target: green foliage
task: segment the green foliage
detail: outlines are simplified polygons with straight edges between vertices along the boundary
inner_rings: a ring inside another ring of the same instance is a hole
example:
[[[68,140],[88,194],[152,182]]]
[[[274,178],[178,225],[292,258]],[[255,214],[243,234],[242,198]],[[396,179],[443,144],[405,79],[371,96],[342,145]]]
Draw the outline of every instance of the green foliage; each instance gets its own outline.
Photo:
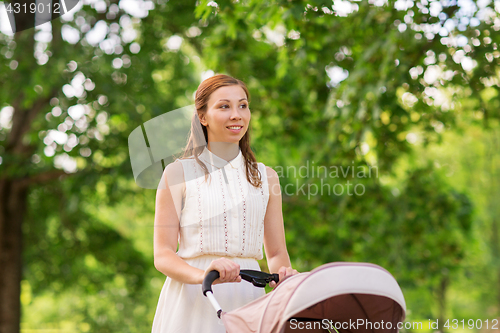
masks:
[[[155,1],[155,8],[144,18],[131,18],[118,7],[101,14],[85,4],[71,22],[52,21],[53,40],[46,46],[50,54],[48,62],[40,65],[31,55],[35,52],[34,31],[25,31],[14,39],[0,34],[0,108],[11,105],[28,130],[14,142],[10,142],[11,128],[0,127],[1,176],[11,179],[30,179],[55,171],[55,156],[67,154],[76,161],[78,172],[61,182],[31,186],[27,219],[23,227],[25,249],[23,291],[26,327],[68,321],[75,331],[109,332],[119,327],[131,332],[148,330],[163,277],[152,266],[152,230],[145,227],[155,211],[153,192],[141,190],[133,183],[126,138],[134,128],[163,113],[192,103],[192,96],[205,70],[233,75],[249,84],[252,115],[252,146],[259,160],[274,168],[298,168],[313,160],[318,165],[377,171],[371,176],[281,176],[281,185],[296,190],[304,184],[308,194],[282,194],[288,249],[295,267],[305,271],[329,261],[368,261],[387,267],[402,284],[413,318],[432,318],[438,315],[439,287],[444,279],[451,279],[447,300],[453,312],[471,318],[487,308],[491,315],[498,315],[497,287],[500,256],[495,230],[499,226],[496,182],[485,180],[498,175],[498,144],[480,145],[485,130],[497,126],[500,97],[498,93],[498,11],[477,26],[459,24],[447,35],[429,31],[448,20],[460,23],[463,15],[457,5],[445,6],[439,16],[429,14],[430,3],[416,1],[411,9],[397,10],[393,1],[378,7],[367,1],[352,1],[358,9],[347,15],[332,15],[332,1],[218,1],[216,6],[206,0],[191,4]],[[123,37],[113,49],[92,45],[82,36],[99,22],[108,24],[106,39]],[[452,178],[434,164],[436,147],[448,147],[448,162],[465,168]],[[77,145],[43,142],[49,132],[65,123],[65,132],[76,137]],[[327,184],[330,189],[347,189],[347,181],[364,194],[313,194],[309,192]],[[469,133],[475,142],[462,151],[461,145],[449,143],[448,133]],[[78,77],[87,83],[81,96],[70,97],[62,89]],[[82,38],[74,45],[61,39],[62,25],[80,30]],[[70,116],[70,106],[85,105],[84,126]],[[349,73],[344,80],[333,81],[328,72],[332,68]],[[183,38],[179,49],[169,48],[166,43],[173,35]],[[137,38],[124,38],[125,30],[134,28]],[[461,36],[467,40],[459,45],[452,41]],[[488,148],[489,153],[466,156]],[[48,145],[54,147],[54,154],[45,153]],[[63,308],[58,302],[74,304]]]

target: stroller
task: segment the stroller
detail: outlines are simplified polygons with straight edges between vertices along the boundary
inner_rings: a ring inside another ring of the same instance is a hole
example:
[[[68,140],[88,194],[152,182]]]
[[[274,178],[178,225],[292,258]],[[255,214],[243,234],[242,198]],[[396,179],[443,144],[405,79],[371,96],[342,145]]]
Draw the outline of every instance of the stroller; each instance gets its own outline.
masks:
[[[403,294],[397,282],[389,272],[378,265],[368,263],[336,262],[323,265],[309,272],[300,273],[287,278],[271,292],[242,307],[226,313],[222,311],[212,292],[211,285],[220,275],[216,270],[208,274],[202,284],[202,292],[210,301],[224,324],[227,333],[255,333],[328,332],[332,333],[337,332],[367,333],[371,332],[396,333],[401,329],[406,312],[406,306]],[[240,274],[243,279],[252,283],[257,287],[264,287],[268,282],[280,280],[277,274],[269,274],[259,271],[241,270]]]

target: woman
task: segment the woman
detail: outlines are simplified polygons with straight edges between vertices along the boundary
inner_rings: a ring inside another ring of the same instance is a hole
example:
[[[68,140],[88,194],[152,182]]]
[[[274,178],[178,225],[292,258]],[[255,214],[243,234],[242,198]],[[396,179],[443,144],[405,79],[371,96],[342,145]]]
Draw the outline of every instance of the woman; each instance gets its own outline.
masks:
[[[249,127],[251,116],[248,91],[244,83],[227,75],[217,75],[203,81],[197,89],[195,103],[196,111],[192,120],[190,137],[183,156],[167,166],[157,193],[154,236],[154,266],[167,277],[161,292],[152,328],[152,333],[216,333],[225,331],[209,302],[202,294],[200,285],[209,271],[217,270],[220,274],[213,287],[214,294],[225,311],[233,310],[265,294],[263,289],[256,288],[247,282],[240,283],[239,269],[260,270],[257,260],[263,259],[262,248],[263,242],[270,272],[279,274],[281,282],[285,277],[298,273],[291,266],[285,242],[279,179],[275,171],[261,163],[257,163],[250,146]],[[271,287],[275,287],[277,283],[272,282]]]

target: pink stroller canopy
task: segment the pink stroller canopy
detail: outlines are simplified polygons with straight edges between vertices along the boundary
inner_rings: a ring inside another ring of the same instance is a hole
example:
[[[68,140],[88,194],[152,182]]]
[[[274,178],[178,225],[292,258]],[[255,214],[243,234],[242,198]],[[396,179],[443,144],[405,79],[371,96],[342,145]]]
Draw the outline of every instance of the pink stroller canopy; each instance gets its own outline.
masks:
[[[258,299],[242,307],[230,312],[222,313],[222,319],[227,332],[252,333],[256,332],[267,333],[298,332],[303,330],[309,332],[335,332],[334,326],[339,333],[348,332],[357,332],[361,333],[376,332],[398,332],[398,323],[405,319],[406,306],[403,294],[398,284],[392,275],[382,267],[367,263],[358,263],[338,262],[323,265],[310,272],[302,273],[287,278],[273,291]],[[306,319],[317,321],[312,322]]]

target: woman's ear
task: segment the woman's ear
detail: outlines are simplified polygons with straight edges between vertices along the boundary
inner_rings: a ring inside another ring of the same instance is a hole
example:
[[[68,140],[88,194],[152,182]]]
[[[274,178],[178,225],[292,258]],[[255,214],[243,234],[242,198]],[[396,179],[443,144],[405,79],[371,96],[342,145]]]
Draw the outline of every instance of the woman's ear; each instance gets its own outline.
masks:
[[[200,114],[199,116],[199,120],[200,122],[203,126],[207,126],[207,125],[204,114]]]

